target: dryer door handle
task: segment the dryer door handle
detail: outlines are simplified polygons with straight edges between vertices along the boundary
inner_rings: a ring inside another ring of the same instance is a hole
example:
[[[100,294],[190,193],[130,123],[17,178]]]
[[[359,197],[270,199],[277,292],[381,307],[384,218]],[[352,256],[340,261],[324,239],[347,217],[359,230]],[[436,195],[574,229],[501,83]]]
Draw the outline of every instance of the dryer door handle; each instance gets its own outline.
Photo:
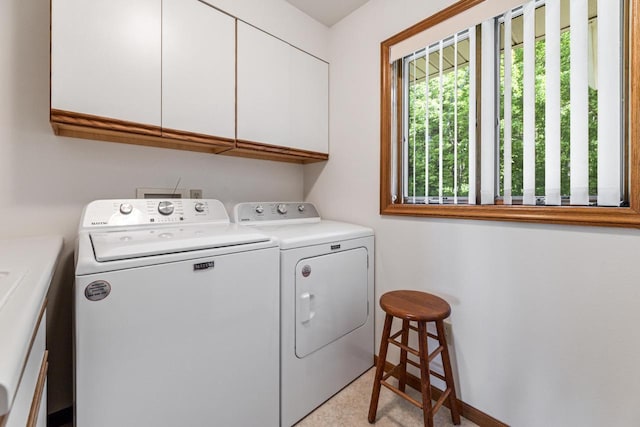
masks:
[[[315,312],[312,311],[312,300],[314,297],[314,295],[308,292],[306,292],[302,294],[301,293],[299,302],[300,306],[300,322],[305,323],[309,322],[315,315]]]

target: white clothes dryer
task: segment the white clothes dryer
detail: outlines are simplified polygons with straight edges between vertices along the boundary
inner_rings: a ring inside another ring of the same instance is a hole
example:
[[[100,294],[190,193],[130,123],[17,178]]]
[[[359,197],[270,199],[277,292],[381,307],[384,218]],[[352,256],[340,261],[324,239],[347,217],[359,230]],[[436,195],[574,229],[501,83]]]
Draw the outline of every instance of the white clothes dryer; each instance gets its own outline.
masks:
[[[231,224],[223,205],[217,200],[134,200],[96,200],[85,207],[80,224],[76,252],[76,276],[74,293],[75,407],[75,427],[126,426],[147,427],[176,426],[279,426],[279,280],[277,243],[259,232]]]
[[[291,426],[308,414],[367,370],[373,365],[374,343],[373,301],[374,295],[374,230],[357,225],[321,219],[314,205],[310,203],[241,203],[234,207],[234,221],[273,237],[280,244],[281,350],[281,426]]]

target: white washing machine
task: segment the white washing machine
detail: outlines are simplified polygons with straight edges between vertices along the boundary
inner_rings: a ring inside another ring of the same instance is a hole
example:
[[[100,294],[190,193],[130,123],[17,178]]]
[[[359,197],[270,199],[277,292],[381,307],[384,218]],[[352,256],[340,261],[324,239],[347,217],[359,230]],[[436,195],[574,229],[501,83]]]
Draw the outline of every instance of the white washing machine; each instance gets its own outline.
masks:
[[[279,426],[279,254],[277,243],[260,232],[231,224],[223,205],[217,200],[173,200],[167,201],[137,199],[133,200],[101,200],[90,203],[83,212],[77,244],[74,298],[75,396],[76,427],[125,426],[145,427],[178,426]]]
[[[281,426],[291,426],[363,373],[373,365],[374,343],[374,265],[374,237],[371,229],[356,225],[321,219],[314,205],[307,203],[241,203],[234,207],[234,221],[274,237],[280,244],[281,346]]]

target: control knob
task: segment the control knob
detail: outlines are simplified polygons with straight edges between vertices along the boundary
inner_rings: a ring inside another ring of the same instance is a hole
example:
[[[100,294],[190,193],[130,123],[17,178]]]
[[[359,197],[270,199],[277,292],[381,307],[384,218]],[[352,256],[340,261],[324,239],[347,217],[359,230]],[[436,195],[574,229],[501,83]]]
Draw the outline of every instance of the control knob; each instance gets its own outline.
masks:
[[[200,213],[204,212],[205,208],[205,204],[201,202],[197,202],[194,207],[195,211],[199,213]]]
[[[283,215],[287,213],[287,208],[286,204],[278,204],[277,208],[277,212]]]
[[[297,208],[300,213],[304,212],[305,208],[305,206],[301,204],[297,206]]]
[[[124,215],[127,215],[131,213],[133,209],[133,206],[129,203],[122,203],[119,208],[120,213]]]
[[[168,201],[160,201],[158,205],[158,212],[162,215],[166,215],[164,216],[170,215],[172,214],[174,210],[174,206],[172,202]]]
[[[264,211],[264,209],[262,205],[259,205],[255,207],[255,212],[259,214],[262,214]]]

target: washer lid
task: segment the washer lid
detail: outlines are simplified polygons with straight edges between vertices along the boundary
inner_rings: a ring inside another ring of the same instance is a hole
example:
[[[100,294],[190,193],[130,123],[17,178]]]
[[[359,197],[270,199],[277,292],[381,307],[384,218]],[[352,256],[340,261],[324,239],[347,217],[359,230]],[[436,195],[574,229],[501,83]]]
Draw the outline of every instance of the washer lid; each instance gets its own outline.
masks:
[[[254,227],[259,231],[271,236],[278,242],[282,250],[293,249],[301,247],[337,242],[345,240],[374,236],[373,230],[369,228],[349,223],[327,220],[321,220],[320,222],[304,224],[302,223],[294,224],[259,226]],[[253,228],[250,225],[245,228]]]
[[[230,225],[222,225],[218,226],[198,226],[194,227],[160,228],[124,231],[89,233],[96,260],[102,262],[136,258],[181,252],[185,252],[270,241],[270,238],[256,231],[249,229],[243,229]]]

